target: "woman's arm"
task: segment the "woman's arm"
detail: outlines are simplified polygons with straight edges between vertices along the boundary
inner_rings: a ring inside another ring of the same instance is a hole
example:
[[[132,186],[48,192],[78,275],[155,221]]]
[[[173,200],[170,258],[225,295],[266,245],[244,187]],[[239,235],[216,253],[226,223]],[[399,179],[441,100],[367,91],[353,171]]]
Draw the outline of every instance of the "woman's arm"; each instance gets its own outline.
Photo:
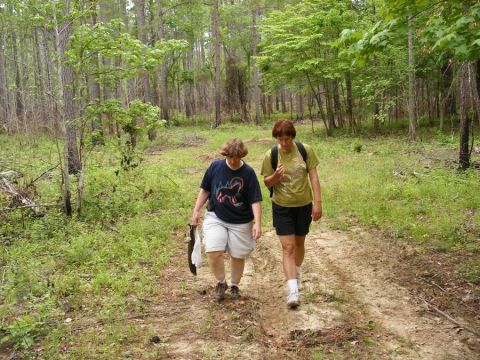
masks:
[[[207,191],[201,188],[197,197],[192,216],[191,220],[191,224],[194,225],[199,225],[200,221],[200,213],[201,209],[208,199],[210,195],[211,194]]]
[[[283,164],[278,164],[277,168],[273,174],[269,176],[264,177],[264,184],[269,188],[278,184],[282,179],[284,175],[284,169]]]
[[[258,240],[260,237],[262,233],[261,224],[262,214],[262,210],[261,203],[260,201],[252,204],[252,209],[254,216],[254,223],[252,232],[252,236],[254,240]]]
[[[322,209],[321,190],[320,183],[318,178],[318,174],[316,168],[314,168],[309,171],[309,175],[310,181],[314,195],[313,205],[312,210],[312,220],[315,221],[319,220],[322,216]]]

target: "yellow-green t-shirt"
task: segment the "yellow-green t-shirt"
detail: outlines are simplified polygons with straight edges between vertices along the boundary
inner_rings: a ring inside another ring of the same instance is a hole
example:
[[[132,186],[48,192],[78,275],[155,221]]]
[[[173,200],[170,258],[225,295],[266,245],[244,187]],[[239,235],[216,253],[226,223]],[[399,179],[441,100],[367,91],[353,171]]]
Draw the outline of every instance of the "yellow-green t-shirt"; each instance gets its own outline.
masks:
[[[305,162],[295,143],[294,148],[289,152],[285,152],[278,148],[278,165],[283,164],[285,170],[283,179],[276,185],[274,186],[274,190],[272,200],[275,204],[286,207],[297,207],[304,206],[312,202],[313,198],[312,194],[312,190],[309,182],[308,171],[317,167],[319,163],[318,158],[313,150],[309,145],[303,144],[307,154],[307,161]],[[266,152],[262,165],[261,174],[265,177],[272,175],[274,171],[271,164],[271,149]]]

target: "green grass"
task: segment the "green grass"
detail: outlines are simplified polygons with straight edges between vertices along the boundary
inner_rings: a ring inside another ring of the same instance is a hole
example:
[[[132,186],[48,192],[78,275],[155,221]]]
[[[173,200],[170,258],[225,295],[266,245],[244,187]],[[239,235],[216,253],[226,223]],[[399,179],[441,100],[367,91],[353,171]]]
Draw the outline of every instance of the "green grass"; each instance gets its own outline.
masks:
[[[176,233],[184,234],[203,173],[211,159],[219,156],[217,150],[224,141],[233,136],[248,140],[249,154],[245,160],[259,172],[263,155],[274,143],[270,139],[271,122],[260,127],[240,124],[226,124],[213,131],[206,125],[194,127],[180,119],[180,126],[164,129],[153,144],[143,140],[138,144],[140,165],[128,171],[121,170],[119,152],[114,142],[93,150],[88,157],[82,213],[70,219],[64,217],[60,209],[51,208],[40,218],[26,210],[0,213],[0,335],[27,358],[37,344],[41,344],[46,358],[88,358],[98,354],[108,359],[128,349],[140,330],[114,320],[130,312],[138,313],[140,308],[131,298],[157,296],[161,291],[157,278],[178,246]],[[409,240],[422,250],[465,251],[473,255],[458,269],[469,281],[478,283],[480,268],[478,261],[480,225],[480,170],[460,172],[449,165],[457,156],[457,139],[440,133],[421,132],[422,142],[407,143],[404,131],[373,137],[367,133],[352,136],[339,132],[329,139],[320,128],[311,134],[310,124],[298,127],[298,139],[313,146],[321,159],[318,170],[322,186],[324,213],[331,227],[347,230],[353,224],[381,229],[392,236]],[[8,137],[1,135],[0,170],[14,169],[25,175],[17,181],[23,186],[59,162],[55,143],[47,138]],[[56,204],[60,198],[60,171],[56,168],[37,182],[31,193],[39,204]],[[94,340],[98,329],[88,329],[75,335],[68,330],[72,326],[65,322],[68,317],[75,323],[102,320],[109,328]],[[269,193],[262,184],[264,199],[264,228],[271,226]],[[0,193],[0,209],[8,206],[8,197]],[[76,186],[76,177],[72,175],[72,189]],[[211,349],[204,348],[205,356]],[[477,154],[472,160],[480,161]]]

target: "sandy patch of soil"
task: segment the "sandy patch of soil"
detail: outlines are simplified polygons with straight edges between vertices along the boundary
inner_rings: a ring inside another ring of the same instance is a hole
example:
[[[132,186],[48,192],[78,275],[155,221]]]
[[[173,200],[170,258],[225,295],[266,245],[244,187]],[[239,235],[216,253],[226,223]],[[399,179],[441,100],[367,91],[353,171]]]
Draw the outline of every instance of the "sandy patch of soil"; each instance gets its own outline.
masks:
[[[480,355],[479,338],[467,332],[427,306],[416,288],[409,287],[405,277],[397,277],[396,270],[400,257],[377,245],[379,241],[386,241],[359,229],[349,232],[332,231],[317,225],[305,242],[307,249],[303,271],[302,304],[296,311],[286,308],[286,288],[282,270],[280,245],[273,231],[269,231],[257,242],[257,248],[247,262],[241,285],[242,297],[234,302],[229,296],[220,304],[214,300],[214,279],[206,266],[200,269],[197,278],[188,273],[185,253],[181,252],[160,280],[164,285],[161,302],[149,310],[159,314],[158,318],[145,319],[144,326],[147,333],[156,335],[161,341],[144,344],[148,349],[157,348],[157,358],[186,359],[309,359],[315,358],[350,359],[477,359]],[[474,329],[475,319],[459,316],[466,312],[455,313],[455,320]],[[228,265],[228,256],[224,258]]]

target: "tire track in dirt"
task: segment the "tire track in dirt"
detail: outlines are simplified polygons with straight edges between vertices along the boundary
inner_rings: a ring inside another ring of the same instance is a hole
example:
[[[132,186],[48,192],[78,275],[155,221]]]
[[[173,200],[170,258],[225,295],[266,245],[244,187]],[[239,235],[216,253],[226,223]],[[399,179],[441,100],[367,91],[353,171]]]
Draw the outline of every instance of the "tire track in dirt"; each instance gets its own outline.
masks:
[[[161,304],[155,308],[165,316],[146,325],[146,331],[158,335],[162,341],[155,346],[158,350],[157,358],[186,359],[348,359],[477,359],[479,355],[463,342],[462,334],[453,325],[442,318],[428,314],[414,296],[391,280],[390,267],[369,254],[368,243],[359,241],[353,233],[331,231],[322,227],[310,233],[306,242],[306,254],[303,270],[302,304],[297,311],[289,310],[286,305],[286,287],[282,269],[280,244],[273,231],[267,231],[257,243],[257,248],[247,261],[244,276],[240,285],[242,298],[233,302],[229,297],[219,305],[214,299],[214,279],[205,263],[195,278],[186,272],[185,259],[179,258],[166,270]]]
[[[350,358],[368,354],[374,358],[377,353],[365,347],[361,338],[365,330],[357,326],[347,305],[343,290],[334,274],[326,267],[322,257],[318,255],[313,243],[312,235],[307,239],[306,248],[306,256],[302,275],[304,287],[302,291],[301,306],[296,310],[289,310],[286,305],[286,299],[287,291],[282,268],[282,256],[280,244],[273,231],[264,235],[253,258],[259,270],[255,272],[256,278],[253,282],[253,286],[262,305],[259,312],[261,326],[267,336],[274,339],[274,352],[264,358],[282,358],[309,359],[316,355],[320,357]]]
[[[382,263],[373,258],[369,258],[368,244],[352,240],[352,235],[338,231],[332,232],[324,229],[318,231],[313,238],[315,245],[324,258],[330,271],[335,274],[343,288],[352,298],[352,305],[362,312],[363,321],[373,322],[378,325],[377,334],[378,341],[386,352],[383,355],[403,359],[478,359],[479,355],[462,342],[466,338],[458,332],[454,325],[442,318],[428,315],[417,299],[405,288],[391,281],[390,267],[382,267]],[[388,261],[388,254],[383,254]]]
[[[306,242],[306,255],[303,272],[304,286],[302,293],[302,306],[296,311],[288,310],[285,304],[286,288],[281,265],[281,247],[273,232],[265,233],[252,257],[255,268],[250,287],[261,305],[258,312],[260,325],[265,337],[271,338],[275,349],[272,353],[264,354],[264,358],[276,358],[280,355],[297,358],[309,358],[316,353],[325,357],[344,358],[449,359],[477,359],[479,355],[467,346],[455,326],[444,319],[426,314],[424,309],[409,291],[391,281],[388,267],[382,268],[379,263],[369,262],[365,255],[367,244],[354,241],[348,233],[320,229],[310,234]]]

